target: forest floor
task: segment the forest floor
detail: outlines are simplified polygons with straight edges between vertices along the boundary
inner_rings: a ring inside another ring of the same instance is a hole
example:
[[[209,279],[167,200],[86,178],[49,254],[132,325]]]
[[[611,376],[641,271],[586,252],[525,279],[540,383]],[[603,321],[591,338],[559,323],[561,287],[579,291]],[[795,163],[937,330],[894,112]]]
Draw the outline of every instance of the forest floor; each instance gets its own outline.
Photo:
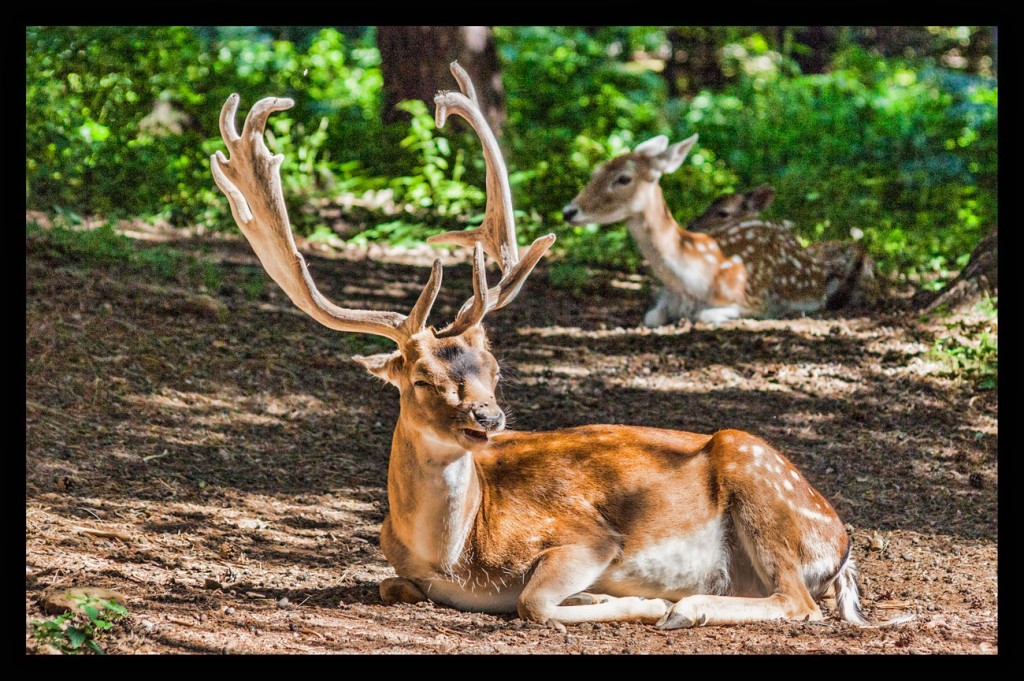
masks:
[[[651,298],[643,277],[596,271],[582,293],[554,288],[540,268],[514,303],[487,320],[490,337],[506,377],[500,397],[516,430],[541,430],[592,423],[634,424],[709,433],[725,427],[749,430],[778,447],[833,504],[851,533],[866,613],[875,621],[912,613],[912,622],[884,628],[858,628],[838,620],[833,602],[825,600],[823,623],[776,622],[662,632],[641,624],[569,625],[564,633],[509,616],[466,613],[430,604],[385,606],[377,583],[394,574],[379,549],[378,532],[387,509],[386,476],[390,438],[398,413],[397,391],[368,375],[349,355],[389,349],[384,339],[331,332],[294,309],[239,238],[176,238],[172,248],[220,271],[216,285],[203,290],[112,263],[97,263],[55,252],[43,237],[29,235],[26,258],[26,652],[48,652],[33,636],[33,621],[47,619],[39,601],[52,590],[70,586],[106,587],[124,594],[130,614],[97,639],[109,653],[408,653],[997,654],[997,393],[952,375],[931,349],[950,321],[923,321],[904,298],[894,297],[878,308],[787,320],[729,322],[717,328],[689,324],[651,331],[639,325]],[[307,257],[322,291],[344,305],[408,311],[427,276],[424,255],[317,251]],[[450,266],[432,320],[450,320],[471,289],[468,265]],[[141,228],[136,237],[167,238]],[[958,319],[961,332],[980,321]],[[141,238],[132,248],[154,248]]]

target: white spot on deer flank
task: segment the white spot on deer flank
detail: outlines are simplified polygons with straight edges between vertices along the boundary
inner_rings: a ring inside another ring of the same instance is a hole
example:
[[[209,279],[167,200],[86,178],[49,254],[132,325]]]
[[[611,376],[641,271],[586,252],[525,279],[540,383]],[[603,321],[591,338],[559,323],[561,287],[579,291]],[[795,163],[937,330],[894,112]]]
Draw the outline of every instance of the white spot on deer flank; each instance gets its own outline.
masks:
[[[827,523],[831,521],[831,518],[827,515],[813,511],[809,509],[801,507],[798,511],[803,515],[814,520],[817,520],[821,522]]]
[[[787,480],[783,480],[783,485],[787,491],[791,491],[793,490],[793,486],[791,482]]]
[[[707,252],[707,247],[705,243],[701,242],[697,242],[696,244],[696,248],[699,252],[703,253]]]
[[[745,445],[741,445],[738,447],[738,451],[743,452],[747,452],[749,449],[748,445],[743,444]]]
[[[756,445],[752,447],[752,452],[755,458],[761,455],[764,451],[764,450],[761,446],[757,445]]]
[[[720,269],[726,269],[732,267],[735,263],[731,260],[724,260],[720,265]]]
[[[715,264],[716,260],[715,256],[709,253],[703,256],[706,261],[711,264]]]
[[[736,254],[731,256],[731,260],[735,263],[738,264],[742,262],[742,258],[740,255]]]
[[[799,475],[795,470],[791,470],[790,473],[791,477],[795,480],[799,480]]]

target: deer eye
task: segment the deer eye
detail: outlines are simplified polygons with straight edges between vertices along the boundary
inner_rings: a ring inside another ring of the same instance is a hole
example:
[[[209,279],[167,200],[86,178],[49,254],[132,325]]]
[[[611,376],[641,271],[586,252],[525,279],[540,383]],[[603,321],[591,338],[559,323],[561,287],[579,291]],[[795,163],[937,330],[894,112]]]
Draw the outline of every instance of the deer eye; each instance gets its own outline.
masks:
[[[632,181],[632,177],[628,175],[619,175],[614,181],[614,185],[624,185],[628,184]]]
[[[414,387],[425,388],[435,388],[432,384],[426,381],[422,380],[418,380],[414,382]]]

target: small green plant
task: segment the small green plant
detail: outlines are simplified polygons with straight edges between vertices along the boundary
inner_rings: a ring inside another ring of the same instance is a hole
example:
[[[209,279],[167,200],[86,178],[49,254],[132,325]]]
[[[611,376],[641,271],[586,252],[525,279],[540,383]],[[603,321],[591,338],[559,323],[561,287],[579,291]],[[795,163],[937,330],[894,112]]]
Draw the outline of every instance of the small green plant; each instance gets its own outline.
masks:
[[[442,232],[440,228],[433,228],[424,224],[397,220],[376,225],[367,229],[352,237],[349,242],[362,246],[366,245],[372,242],[384,241],[390,244],[398,246],[408,246],[423,243],[427,237]]]
[[[80,613],[69,611],[53,619],[31,621],[33,637],[42,643],[50,645],[67,654],[75,654],[88,650],[101,655],[106,653],[97,640],[113,627],[115,622],[128,615],[128,610],[122,605],[111,600],[82,596],[75,596],[70,599],[79,603]]]
[[[590,280],[590,276],[584,266],[575,262],[561,262],[552,266],[548,274],[548,279],[551,284],[556,287],[578,293],[584,290]]]
[[[957,322],[945,324],[949,333],[936,339],[932,349],[932,356],[945,363],[949,368],[949,373],[964,377],[975,382],[978,388],[983,390],[994,389],[998,387],[998,336],[995,323],[997,312],[997,297],[993,296],[984,298],[975,305],[974,312],[983,317],[980,325]]]
[[[244,279],[242,286],[243,291],[246,297],[251,300],[257,300],[261,298],[265,295],[267,288],[265,275],[261,272],[253,272]]]

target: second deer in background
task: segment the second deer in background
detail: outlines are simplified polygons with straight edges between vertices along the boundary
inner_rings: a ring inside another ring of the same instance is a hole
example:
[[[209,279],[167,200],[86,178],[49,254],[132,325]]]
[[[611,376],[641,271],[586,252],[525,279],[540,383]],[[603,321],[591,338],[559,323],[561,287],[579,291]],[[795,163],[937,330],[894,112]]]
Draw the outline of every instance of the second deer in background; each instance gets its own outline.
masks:
[[[796,312],[814,312],[831,305],[829,301],[841,293],[841,285],[826,262],[828,251],[812,252],[800,246],[787,227],[757,220],[757,225],[721,214],[713,235],[685,229],[677,223],[663,197],[659,182],[661,175],[678,169],[697,139],[696,135],[671,146],[667,137],[660,135],[637,146],[634,151],[599,165],[586,187],[562,210],[566,220],[573,224],[595,223],[608,224],[623,221],[663,287],[655,306],[645,314],[644,324],[652,328],[687,318],[714,324],[741,317],[770,317]],[[709,223],[717,216],[706,214],[703,218]]]
[[[877,284],[874,274],[874,262],[857,242],[832,240],[812,243],[805,248],[805,253],[823,267],[826,274],[826,309],[836,309],[847,306],[864,304],[877,294]],[[762,220],[759,213],[772,203],[775,197],[774,188],[765,184],[750,190],[726,195],[715,200],[702,214],[687,225],[689,231],[706,233],[717,239],[726,238],[732,228],[777,231],[780,225]],[[787,230],[792,230],[792,223],[784,220],[781,226]]]

